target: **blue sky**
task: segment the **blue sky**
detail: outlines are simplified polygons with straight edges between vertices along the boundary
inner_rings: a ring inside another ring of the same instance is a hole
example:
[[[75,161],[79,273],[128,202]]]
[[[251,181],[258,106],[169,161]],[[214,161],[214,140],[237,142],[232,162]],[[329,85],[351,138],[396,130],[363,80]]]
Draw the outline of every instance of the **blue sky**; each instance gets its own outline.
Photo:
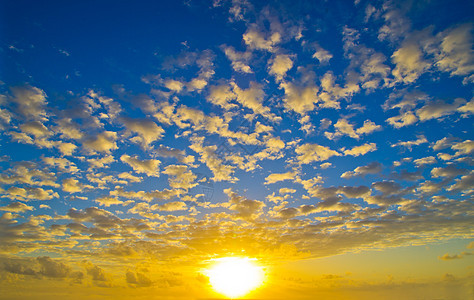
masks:
[[[472,123],[474,70],[472,1],[272,1],[268,2],[240,0],[188,1],[2,1],[0,28],[0,214],[0,260],[18,262],[12,265],[5,263],[0,272],[25,284],[33,273],[38,278],[63,278],[80,285],[160,288],[157,278],[168,277],[140,271],[138,257],[162,263],[172,259],[196,265],[204,259],[244,252],[274,265],[287,260],[315,259],[346,253],[445,243],[450,252],[432,256],[435,264],[472,259],[472,202],[473,188],[472,154],[474,150]],[[447,272],[462,284],[473,272],[459,266]],[[48,274],[47,262],[63,272]],[[130,266],[123,258],[130,254],[138,265]],[[107,268],[113,259],[120,262],[116,268]],[[31,273],[23,265],[32,264]]]

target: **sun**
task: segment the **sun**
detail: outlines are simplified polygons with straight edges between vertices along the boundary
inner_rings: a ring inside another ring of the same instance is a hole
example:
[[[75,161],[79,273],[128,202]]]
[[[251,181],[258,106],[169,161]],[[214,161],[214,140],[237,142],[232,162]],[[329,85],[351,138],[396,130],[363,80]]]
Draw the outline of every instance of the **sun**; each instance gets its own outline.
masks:
[[[211,284],[214,290],[230,298],[236,298],[244,296],[261,285],[264,278],[263,268],[256,264],[256,260],[245,257],[225,257],[213,260],[214,263],[204,272],[209,278]]]

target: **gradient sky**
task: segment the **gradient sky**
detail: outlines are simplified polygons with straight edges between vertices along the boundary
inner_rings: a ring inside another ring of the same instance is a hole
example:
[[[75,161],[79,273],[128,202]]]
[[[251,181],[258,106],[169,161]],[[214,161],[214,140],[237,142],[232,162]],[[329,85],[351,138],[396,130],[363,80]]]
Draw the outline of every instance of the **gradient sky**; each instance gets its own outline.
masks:
[[[257,259],[266,271],[265,284],[247,296],[253,299],[470,299],[474,297],[473,170],[474,1],[254,1],[248,0],[180,1],[0,1],[0,299],[206,299],[223,297],[213,291],[203,271],[212,259],[238,255]]]

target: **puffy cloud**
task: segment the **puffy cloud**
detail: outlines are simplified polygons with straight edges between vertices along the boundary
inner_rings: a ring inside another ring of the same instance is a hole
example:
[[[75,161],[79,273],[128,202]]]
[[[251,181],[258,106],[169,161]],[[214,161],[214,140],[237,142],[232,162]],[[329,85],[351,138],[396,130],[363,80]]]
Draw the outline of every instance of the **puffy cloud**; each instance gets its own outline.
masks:
[[[96,199],[95,202],[102,206],[108,207],[112,205],[120,205],[129,204],[127,203],[129,202],[125,203],[114,197],[107,196],[103,196]],[[131,202],[133,202],[132,200]]]
[[[126,163],[131,166],[133,170],[137,173],[143,173],[149,175],[147,176],[159,177],[159,166],[161,162],[160,161],[155,159],[145,160],[141,160],[136,156],[130,156],[125,154],[121,156],[120,160],[125,163]]]
[[[474,70],[474,52],[472,48],[473,42],[472,32],[473,28],[473,24],[469,23],[467,24],[463,24],[455,28],[449,29],[441,33],[440,34],[441,42],[439,55],[437,58],[436,65],[440,70],[448,72],[452,75],[470,75]]]
[[[42,188],[35,187],[35,188],[31,187],[19,188],[21,187],[12,186],[6,190],[6,194],[13,199],[28,200],[39,200],[41,201],[46,200],[50,200],[54,198],[58,198],[59,197],[58,193],[50,189],[46,190]]]
[[[470,174],[463,176],[459,179],[456,180],[455,184],[452,185],[446,190],[451,191],[458,191],[463,192],[467,194],[472,193],[474,190],[474,172],[471,172]]]
[[[316,52],[311,56],[316,59],[321,63],[319,64],[327,64],[329,61],[333,56],[330,52],[317,45],[316,48]]]
[[[262,202],[257,200],[253,200],[247,199],[241,196],[240,196],[231,189],[225,189],[223,193],[226,193],[229,198],[229,209],[237,212],[237,216],[246,219],[252,219],[258,217],[262,213],[262,209],[266,205]]]
[[[126,274],[126,282],[134,286],[145,287],[151,286],[152,284],[152,282],[145,274],[138,272],[135,273],[130,271],[127,271]]]
[[[466,103],[465,99],[458,98],[454,102],[450,104],[445,102],[441,100],[427,104],[416,111],[416,113],[420,121],[426,121],[432,119],[438,119],[445,116],[455,113],[462,105]]]
[[[95,152],[100,152],[111,153],[109,152],[118,148],[115,142],[117,139],[117,133],[110,131],[105,131],[94,136],[90,136],[84,140],[83,145],[89,150]]]
[[[290,82],[281,82],[280,87],[284,89],[285,93],[285,97],[284,99],[285,103],[285,107],[289,110],[293,110],[300,114],[304,114],[315,109],[316,105],[319,101],[317,95],[319,89],[314,84],[302,85],[298,85],[294,83]]]
[[[47,121],[47,114],[45,110],[45,107],[47,103],[46,96],[45,92],[39,88],[26,85],[27,86],[13,87],[11,89],[13,96],[10,100],[17,105],[18,112],[28,119],[43,121]]]
[[[323,146],[316,144],[307,143],[296,148],[295,152],[299,155],[295,158],[302,164],[308,164],[315,161],[323,161],[328,159],[333,156],[340,156],[341,154],[334,150],[332,150],[328,147]]]
[[[49,136],[53,134],[48,130],[48,128],[38,121],[31,121],[33,122],[28,122],[20,125],[21,130],[26,133],[32,135],[36,138],[43,138]]]
[[[141,119],[121,118],[122,121],[126,127],[129,133],[133,132],[139,135],[131,140],[137,140],[141,144],[143,148],[147,148],[153,142],[162,138],[164,133],[165,132],[163,128],[159,126],[154,122],[150,120],[145,119]]]
[[[291,56],[290,55],[282,54],[278,54],[271,60],[269,68],[269,74],[273,75],[276,77],[277,81],[281,81],[285,75],[287,71],[291,69],[293,66],[293,61]]]
[[[77,140],[82,139],[84,135],[82,131],[81,133],[80,127],[77,123],[73,122],[71,118],[64,118],[59,120],[58,120],[56,129],[61,133],[61,137],[64,138]]]
[[[12,202],[6,206],[0,207],[0,210],[10,212],[21,213],[34,210],[34,207],[26,205],[26,204],[19,202]]]
[[[153,209],[154,209],[162,211],[179,211],[186,210],[187,208],[187,204],[181,201],[173,201],[175,202],[171,202],[159,205],[154,205],[150,208]]]
[[[358,139],[360,137],[359,136],[354,129],[352,124],[351,124],[346,120],[348,119],[339,119],[338,121],[334,126],[336,130],[336,132],[335,133],[325,132],[325,135],[327,138],[332,140],[343,135],[346,135],[352,138]]]
[[[282,38],[280,32],[274,32],[267,35],[259,30],[256,26],[250,26],[246,32],[243,36],[244,41],[250,49],[261,50],[265,50],[271,52],[275,51],[275,46],[280,43]]]
[[[373,122],[369,120],[365,120],[363,126],[357,129],[356,132],[356,133],[360,135],[365,134],[369,134],[375,131],[381,130],[381,126],[379,125],[377,125]]]
[[[462,252],[461,254],[457,254],[451,255],[448,253],[443,254],[445,255],[439,256],[438,255],[438,259],[447,261],[450,260],[461,259],[465,257],[466,256],[473,255],[473,253],[471,252]]]
[[[394,42],[404,37],[410,29],[411,25],[409,20],[403,15],[403,10],[396,6],[397,2],[386,1],[383,7],[383,14],[382,16],[385,22],[383,26],[379,30],[378,36],[379,40],[388,40]],[[404,5],[408,5],[405,2]]]
[[[184,83],[181,82],[177,80],[169,79],[164,82],[164,86],[168,89],[175,92],[179,93],[184,87]]]
[[[457,143],[452,146],[451,145],[451,149],[455,150],[456,152],[455,156],[468,155],[472,153],[474,153],[474,141],[468,140],[465,141]]]
[[[414,124],[418,121],[418,118],[411,112],[406,112],[398,116],[388,118],[386,121],[391,125],[396,128],[399,128]]]
[[[84,187],[79,181],[73,178],[67,178],[62,181],[62,187],[63,191],[70,193],[77,193],[83,191]]]
[[[265,179],[265,184],[270,184],[275,183],[281,181],[294,179],[296,175],[296,172],[287,172],[285,173],[275,173],[268,175]]]
[[[214,176],[213,179],[215,181],[233,181],[237,179],[232,176],[234,171],[235,167],[230,165],[226,165],[222,159],[216,154],[217,146],[203,146],[203,139],[193,139],[193,143],[190,147],[193,151],[197,152],[200,156],[200,161],[205,164],[212,171]]]
[[[210,86],[209,91],[210,91],[208,96],[206,99],[213,104],[220,106],[225,109],[228,110],[236,106],[234,105],[236,104],[231,104],[230,101],[234,100],[236,97],[235,93],[232,91],[230,86],[226,84],[223,84],[215,86]]]
[[[322,90],[318,95],[319,99],[323,101],[319,106],[325,108],[329,108],[340,109],[340,100],[349,98],[360,90],[360,86],[355,82],[348,80],[342,88],[339,84],[336,84],[336,78],[331,70],[326,72],[321,80],[321,86]]]
[[[346,178],[346,179],[357,176],[364,176],[367,174],[376,174],[381,172],[382,170],[382,165],[377,162],[373,162],[365,166],[360,166],[353,170],[355,171],[350,171],[346,172],[341,175],[341,178]]]
[[[441,167],[433,168],[431,171],[431,175],[436,178],[441,177],[457,177],[457,176],[466,174],[468,170],[460,168],[457,168],[457,167],[453,165],[449,165],[445,167]]]
[[[430,156],[428,157],[426,157],[414,160],[414,162],[417,166],[421,166],[429,164],[433,164],[437,162],[435,158],[436,157]]]
[[[406,83],[413,83],[429,68],[430,64],[424,60],[422,51],[417,44],[413,41],[408,41],[403,43],[401,48],[394,52],[392,56],[392,61],[396,66],[392,73],[397,80]]]
[[[65,264],[56,260],[54,260],[51,258],[47,256],[42,256],[36,258],[40,265],[40,269],[39,274],[43,275],[47,277],[56,278],[63,278],[68,276],[71,272],[71,268]]]
[[[361,135],[365,134],[369,134],[373,132],[381,129],[381,125],[377,125],[373,122],[369,120],[364,121],[363,126],[355,130],[353,125],[346,120],[348,119],[342,118],[333,126],[337,130],[333,133],[329,132],[324,133],[328,139],[333,140],[341,136],[346,135],[350,137],[355,139],[359,139]]]
[[[99,93],[93,90],[89,90],[88,95],[82,98],[94,109],[97,109],[101,107],[105,108],[106,114],[101,114],[101,118],[105,118],[113,120],[120,114],[122,110],[121,106],[118,102],[111,98],[103,96]]]
[[[226,56],[231,62],[232,67],[235,71],[243,73],[253,73],[249,65],[248,64],[251,58],[252,58],[252,54],[250,51],[242,52],[237,51],[231,46],[227,46],[225,45],[221,47],[222,48]]]
[[[255,82],[250,82],[250,87],[247,89],[242,89],[236,84],[232,81],[233,90],[236,96],[236,99],[241,105],[250,109],[255,113],[257,113],[267,117],[270,117],[269,113],[270,109],[262,104],[265,94],[263,90],[263,86]]]
[[[87,161],[89,164],[91,169],[98,168],[106,168],[112,163],[116,161],[112,155],[105,155],[105,156],[98,158],[91,158],[87,159]]]
[[[428,142],[425,136],[424,135],[420,135],[419,137],[418,135],[418,139],[411,141],[401,141],[397,143],[391,145],[391,147],[405,147],[409,149],[411,152],[411,150],[413,146],[417,146]]]
[[[349,150],[345,150],[344,153],[346,155],[356,156],[364,155],[369,152],[372,152],[377,150],[377,147],[375,143],[366,143],[366,144],[354,147],[353,148]]]
[[[76,165],[76,164],[69,160],[65,158],[49,157],[42,157],[43,161],[48,165],[52,167],[58,167],[60,171],[71,173],[77,173],[79,170]]]
[[[190,171],[186,165],[167,165],[162,173],[170,176],[169,180],[169,184],[171,188],[175,188],[187,190],[197,185],[195,181],[198,177]]]

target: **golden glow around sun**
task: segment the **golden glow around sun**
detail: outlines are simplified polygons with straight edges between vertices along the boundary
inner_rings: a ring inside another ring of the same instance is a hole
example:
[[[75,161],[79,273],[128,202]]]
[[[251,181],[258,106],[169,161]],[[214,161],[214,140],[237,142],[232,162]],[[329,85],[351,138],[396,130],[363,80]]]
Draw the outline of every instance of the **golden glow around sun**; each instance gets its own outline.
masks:
[[[264,273],[262,267],[258,266],[255,260],[245,257],[226,257],[224,258],[216,259],[212,265],[204,272],[209,278],[211,284],[214,290],[230,298],[236,298],[244,296],[261,285],[264,278]]]

